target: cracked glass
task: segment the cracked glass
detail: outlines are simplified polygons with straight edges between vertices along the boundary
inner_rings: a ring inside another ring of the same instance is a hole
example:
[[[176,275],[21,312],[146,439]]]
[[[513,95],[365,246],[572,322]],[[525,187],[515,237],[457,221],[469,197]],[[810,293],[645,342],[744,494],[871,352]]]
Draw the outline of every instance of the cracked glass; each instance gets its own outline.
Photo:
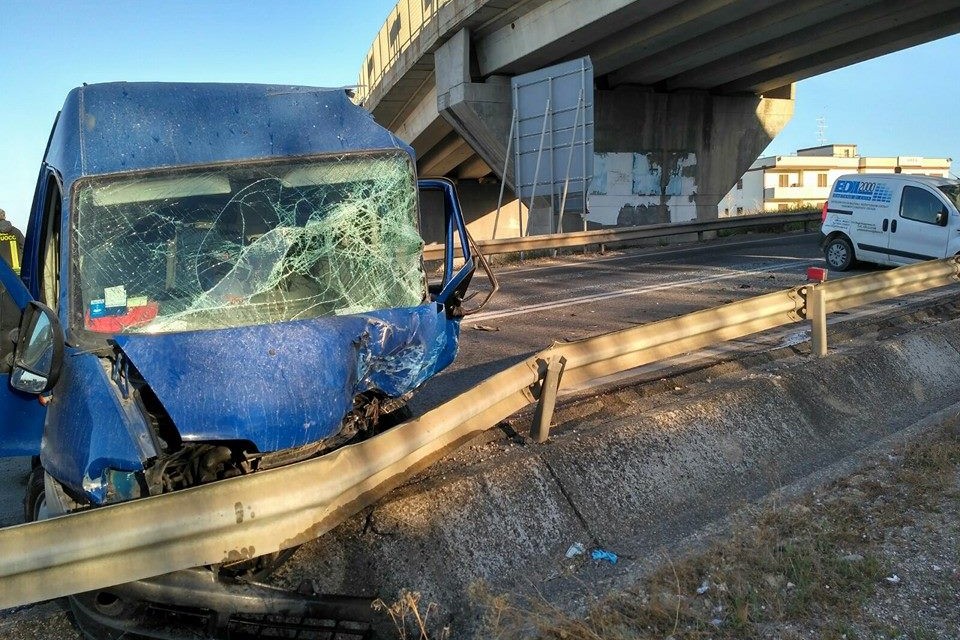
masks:
[[[328,157],[303,161],[233,165],[100,178],[83,183],[77,190],[75,281],[85,330],[103,333],[166,332],[223,328],[414,306],[425,300],[425,279],[421,258],[423,242],[417,227],[417,191],[411,160],[403,154]]]

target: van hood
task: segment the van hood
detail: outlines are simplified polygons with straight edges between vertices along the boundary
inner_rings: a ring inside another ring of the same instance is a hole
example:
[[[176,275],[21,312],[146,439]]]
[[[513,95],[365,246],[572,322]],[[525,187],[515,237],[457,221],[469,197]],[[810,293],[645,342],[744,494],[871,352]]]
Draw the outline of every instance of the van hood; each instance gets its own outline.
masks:
[[[431,303],[416,307],[282,323],[183,333],[119,335],[114,340],[159,399],[185,441],[247,440],[261,452],[285,449],[331,437],[340,430],[342,419],[353,407],[354,395],[374,389],[394,398],[411,391],[453,361],[457,347],[460,324],[447,318],[442,306]]]

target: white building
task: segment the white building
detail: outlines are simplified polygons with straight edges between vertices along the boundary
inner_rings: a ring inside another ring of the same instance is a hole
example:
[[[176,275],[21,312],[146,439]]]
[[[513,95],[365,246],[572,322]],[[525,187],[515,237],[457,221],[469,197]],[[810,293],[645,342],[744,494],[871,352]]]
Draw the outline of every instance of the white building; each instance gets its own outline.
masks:
[[[718,204],[719,217],[765,211],[782,211],[805,207],[820,207],[827,198],[833,182],[841,175],[851,173],[891,173],[922,174],[949,177],[951,158],[927,158],[908,156],[886,157],[873,157],[859,156],[856,144],[835,144],[798,150],[796,155],[763,157],[757,160],[744,175],[738,183]]]

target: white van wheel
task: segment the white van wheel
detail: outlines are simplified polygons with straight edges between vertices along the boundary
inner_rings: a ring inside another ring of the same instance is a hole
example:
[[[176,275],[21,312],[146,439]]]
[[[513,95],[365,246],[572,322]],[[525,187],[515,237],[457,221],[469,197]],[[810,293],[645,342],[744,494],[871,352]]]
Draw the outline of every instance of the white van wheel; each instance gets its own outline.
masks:
[[[844,271],[850,268],[854,260],[853,248],[849,241],[844,237],[838,236],[829,241],[824,250],[825,260],[830,268],[840,271]]]

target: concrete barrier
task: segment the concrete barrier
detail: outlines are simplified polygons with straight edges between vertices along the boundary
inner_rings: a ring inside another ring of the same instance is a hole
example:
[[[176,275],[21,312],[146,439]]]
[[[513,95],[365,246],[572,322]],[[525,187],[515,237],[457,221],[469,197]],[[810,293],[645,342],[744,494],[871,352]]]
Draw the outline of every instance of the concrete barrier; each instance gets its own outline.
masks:
[[[617,413],[555,428],[550,444],[517,444],[520,438],[500,437],[474,451],[461,452],[367,511],[305,546],[276,580],[294,585],[309,576],[330,592],[377,594],[388,600],[402,588],[419,591],[459,625],[472,625],[467,594],[472,584],[483,580],[493,591],[516,592],[544,591],[577,583],[579,589],[600,588],[614,571],[623,572],[661,548],[729,513],[733,508],[825,468],[949,405],[960,399],[960,321],[953,321],[877,343],[847,345],[823,360],[800,357],[774,362],[755,370],[699,384],[657,407],[616,404]],[[572,577],[564,553],[572,542],[613,550],[625,560],[616,568],[586,563]]]

